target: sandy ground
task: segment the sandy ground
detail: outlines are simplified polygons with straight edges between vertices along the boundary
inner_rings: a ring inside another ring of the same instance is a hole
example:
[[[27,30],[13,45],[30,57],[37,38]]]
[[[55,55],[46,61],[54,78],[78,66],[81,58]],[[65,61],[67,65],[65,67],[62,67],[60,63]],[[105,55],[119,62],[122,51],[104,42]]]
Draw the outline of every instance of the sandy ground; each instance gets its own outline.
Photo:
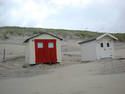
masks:
[[[47,73],[48,69],[64,67],[65,66],[69,66],[74,64],[78,64],[81,63],[80,60],[80,56],[79,45],[78,45],[76,40],[72,40],[74,41],[66,41],[62,42],[63,46],[62,44],[62,57],[63,59],[61,63],[60,64],[56,64],[50,65],[42,64],[30,67],[29,65],[27,68],[22,67],[27,64],[25,62],[24,52],[25,46],[23,44],[15,43],[11,43],[11,41],[7,42],[1,42],[0,45],[0,62],[1,60],[0,65],[0,79],[20,77],[29,77],[42,74]],[[6,60],[5,62],[1,62],[3,61],[3,52],[4,48],[6,50],[5,53]],[[74,42],[76,46],[73,45]]]
[[[105,75],[101,75],[97,73],[99,72],[95,70],[97,66],[96,67],[95,63],[88,63],[86,64],[79,64],[61,68],[57,69],[53,69],[49,70],[54,72],[51,72],[51,73],[33,77],[25,78],[18,78],[12,79],[0,80],[0,93],[3,94],[124,94],[125,92],[125,73],[115,74]]]
[[[125,92],[125,58],[125,43],[115,43],[115,50],[116,54],[115,55],[116,59],[113,60],[109,59],[102,60],[90,62],[81,62],[80,59],[81,58],[80,53],[80,46],[77,44],[79,40],[70,40],[66,41],[62,41],[62,55],[63,59],[61,63],[59,64],[48,65],[44,64],[40,64],[35,66],[31,66],[25,67],[24,49],[24,45],[23,44],[15,43],[11,43],[11,41],[7,42],[0,42],[0,94],[124,94]],[[4,47],[6,50],[6,61],[2,62],[3,55],[3,51]]]
[[[25,77],[30,77],[34,76],[48,73],[49,69],[58,68],[67,66],[71,66],[71,65],[84,63],[85,62],[81,62],[80,47],[77,43],[81,40],[71,40],[63,41],[62,44],[62,57],[63,59],[61,63],[60,64],[56,64],[50,65],[42,64],[34,66],[29,66],[25,68],[24,64],[25,65],[28,65],[25,62],[24,52],[25,46],[22,44],[20,44],[21,42],[18,43],[10,41],[10,40],[6,42],[0,42],[0,75],[0,79],[5,79]],[[102,66],[101,68],[99,67],[101,66],[97,67],[101,69],[102,70],[99,70],[105,73],[118,72],[116,73],[122,72],[124,71],[125,63],[124,65],[124,61],[120,60],[116,59],[118,60],[110,60],[96,61],[97,65],[99,65],[98,63],[98,62],[103,65]],[[116,52],[115,57],[118,58],[125,58],[125,43],[115,43],[115,50]],[[3,51],[4,47],[6,51],[5,54],[6,60],[5,62],[1,62],[3,61]],[[104,62],[105,63],[100,63],[100,62]],[[118,68],[115,68],[116,67]]]

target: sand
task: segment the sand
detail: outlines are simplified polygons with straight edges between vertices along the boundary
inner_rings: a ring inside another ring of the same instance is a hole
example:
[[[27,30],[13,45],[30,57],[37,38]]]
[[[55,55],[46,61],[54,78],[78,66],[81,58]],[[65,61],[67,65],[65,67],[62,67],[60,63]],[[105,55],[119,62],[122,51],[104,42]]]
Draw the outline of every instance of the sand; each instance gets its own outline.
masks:
[[[28,64],[25,63],[24,52],[24,45],[19,43],[13,43],[12,41],[6,42],[0,42],[0,94],[124,94],[125,92],[125,58],[125,43],[115,43],[115,49],[116,53],[115,55],[116,59],[108,59],[90,62],[81,62],[80,47],[77,43],[81,40],[67,40],[62,42],[62,55],[63,61],[59,64],[55,64],[49,65],[45,64],[41,64],[34,66],[23,67]],[[2,63],[3,49],[4,47],[6,50],[6,61]]]
[[[87,68],[91,69],[93,64],[94,63],[90,63],[86,64],[79,64],[61,68],[57,69],[51,69],[51,71],[55,71],[51,73],[38,76],[26,78],[18,78],[12,79],[0,80],[0,93],[3,94],[124,94],[125,92],[125,73],[117,74],[104,75],[100,75],[94,74],[97,72],[92,72]]]

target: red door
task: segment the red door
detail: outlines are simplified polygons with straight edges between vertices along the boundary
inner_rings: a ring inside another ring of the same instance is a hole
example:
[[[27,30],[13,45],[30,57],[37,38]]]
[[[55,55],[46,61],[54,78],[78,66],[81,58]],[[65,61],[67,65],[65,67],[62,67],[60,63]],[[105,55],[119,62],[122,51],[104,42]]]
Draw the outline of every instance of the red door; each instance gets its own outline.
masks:
[[[41,63],[48,63],[57,62],[56,49],[56,40],[46,40],[36,39],[35,42],[35,52],[36,64]]]

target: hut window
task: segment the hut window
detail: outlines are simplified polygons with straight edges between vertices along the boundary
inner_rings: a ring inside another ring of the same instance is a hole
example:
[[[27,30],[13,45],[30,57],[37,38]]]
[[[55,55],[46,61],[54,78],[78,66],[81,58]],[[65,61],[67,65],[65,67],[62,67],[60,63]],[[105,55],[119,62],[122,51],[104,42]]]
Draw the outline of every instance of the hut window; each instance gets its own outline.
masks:
[[[101,43],[100,46],[103,47],[103,43]]]
[[[107,47],[110,47],[109,43],[107,43]]]
[[[48,44],[48,48],[54,48],[54,43],[53,42],[49,42]]]
[[[38,42],[37,46],[38,44],[38,48],[43,48],[43,43],[42,42]]]

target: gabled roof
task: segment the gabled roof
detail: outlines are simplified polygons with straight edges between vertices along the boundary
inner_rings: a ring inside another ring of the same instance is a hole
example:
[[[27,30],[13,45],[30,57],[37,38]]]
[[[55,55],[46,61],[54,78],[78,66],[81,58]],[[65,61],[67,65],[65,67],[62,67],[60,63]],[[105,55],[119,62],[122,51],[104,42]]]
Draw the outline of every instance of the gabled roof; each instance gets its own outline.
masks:
[[[29,40],[35,37],[39,36],[43,34],[46,34],[54,37],[60,40],[64,40],[61,38],[57,37],[57,36],[46,32],[42,32],[42,33],[37,34],[28,38],[25,40],[24,39],[24,43],[28,42]]]
[[[117,40],[119,39],[114,36],[108,33],[106,33],[100,36],[99,35],[97,36],[92,37],[83,41],[79,42],[79,44],[87,43],[88,42],[96,40],[99,40],[106,36],[108,36],[115,40]]]
[[[108,33],[106,33],[102,35],[98,37],[97,36],[97,40],[98,40],[106,36],[108,36],[115,40],[117,40],[119,39],[114,36]]]

